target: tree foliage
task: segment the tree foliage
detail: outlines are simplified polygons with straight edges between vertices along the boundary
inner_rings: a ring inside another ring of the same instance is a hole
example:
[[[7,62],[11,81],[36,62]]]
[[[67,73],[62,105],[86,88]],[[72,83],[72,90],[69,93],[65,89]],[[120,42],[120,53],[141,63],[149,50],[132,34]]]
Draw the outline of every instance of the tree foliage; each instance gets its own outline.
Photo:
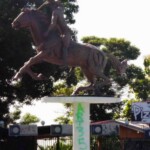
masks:
[[[18,123],[16,121],[20,119],[21,111],[19,108],[15,108],[15,110],[14,111],[10,113],[10,119],[11,121],[10,122],[14,123]]]
[[[21,119],[20,123],[23,124],[27,124],[28,125],[32,123],[36,123],[40,121],[40,119],[34,115],[30,114],[31,113],[26,113]]]
[[[123,108],[121,113],[117,115],[120,117],[118,118],[121,118],[131,121],[131,107],[132,103],[137,102],[139,102],[139,99],[135,100],[136,99],[126,99],[122,102],[124,103],[124,108]]]
[[[148,72],[150,65],[150,63],[148,66],[148,62],[146,65],[145,62],[150,61],[150,59],[149,58],[145,58],[144,61],[144,70],[143,70],[140,68],[133,65],[130,67],[132,67],[130,71],[129,69],[128,72],[127,71],[129,78],[130,76],[129,84],[130,86],[133,90],[135,94],[137,99],[141,99],[142,101],[146,101],[150,96],[150,79],[149,70]],[[132,70],[133,68],[134,72]]]
[[[66,111],[63,115],[56,118],[55,121],[59,123],[60,124],[72,124],[73,119],[72,121],[73,111],[72,104],[64,104],[64,105],[66,109]]]

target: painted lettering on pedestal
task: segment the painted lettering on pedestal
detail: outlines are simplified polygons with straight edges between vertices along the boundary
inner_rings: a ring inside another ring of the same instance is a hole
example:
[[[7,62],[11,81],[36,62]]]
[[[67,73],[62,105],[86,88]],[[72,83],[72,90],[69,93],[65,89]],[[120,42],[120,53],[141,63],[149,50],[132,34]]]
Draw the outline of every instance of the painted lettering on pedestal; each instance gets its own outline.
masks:
[[[83,103],[78,103],[77,108],[76,118],[76,122],[77,126],[76,126],[78,134],[77,141],[78,139],[79,150],[86,150],[87,149],[87,145],[85,141],[85,138],[84,133],[85,135],[84,126],[84,112],[85,114],[84,108],[82,104]]]

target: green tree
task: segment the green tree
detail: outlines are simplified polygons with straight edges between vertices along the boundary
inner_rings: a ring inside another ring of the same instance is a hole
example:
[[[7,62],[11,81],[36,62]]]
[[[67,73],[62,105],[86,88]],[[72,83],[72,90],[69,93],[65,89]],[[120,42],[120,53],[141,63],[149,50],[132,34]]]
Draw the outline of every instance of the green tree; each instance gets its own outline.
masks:
[[[129,80],[128,83],[130,87],[134,92],[137,99],[141,99],[142,101],[146,101],[150,96],[150,76],[149,72],[150,68],[150,57],[148,56],[146,56],[144,60],[144,69],[141,68],[134,65],[131,65],[129,69],[127,71],[127,75]]]
[[[150,55],[146,56],[144,60],[145,72],[147,76],[147,78],[150,78]]]
[[[127,74],[127,75],[129,79],[129,85],[130,87],[134,92],[137,99],[141,99],[143,101],[147,100],[147,99],[150,95],[150,80],[148,76],[147,77],[147,73],[140,68],[135,66],[136,65],[130,65],[132,66],[128,69]]]
[[[123,107],[118,114],[118,112],[115,112],[114,117],[116,119],[127,120],[131,121],[131,117],[132,119],[131,114],[131,107],[132,103],[141,101],[138,99],[127,99],[123,100]]]
[[[55,121],[59,123],[60,124],[72,124],[73,119],[72,121],[73,111],[72,104],[64,104],[64,105],[66,109],[66,111],[63,115],[56,118]]]
[[[36,123],[40,121],[40,119],[34,115],[30,114],[31,113],[26,113],[21,119],[20,123],[23,124],[27,124],[27,125],[32,123]]]
[[[129,83],[130,88],[133,92],[135,95],[135,99],[125,99],[123,102],[124,106],[120,113],[117,114],[116,112],[115,117],[118,118],[122,118],[126,119],[131,120],[131,104],[135,102],[144,101],[149,100],[150,94],[150,76],[149,72],[150,66],[150,56],[146,56],[144,60],[144,69],[134,66],[136,65],[131,65],[127,72],[127,73],[129,80],[128,85]]]
[[[53,91],[53,82],[57,81],[59,78],[63,79],[67,79],[67,73],[62,73],[70,70],[61,70],[58,66],[45,63],[39,64],[40,65],[35,65],[32,69],[37,72],[41,72],[48,77],[50,77],[48,81],[35,81],[31,79],[28,75],[24,75],[22,81],[15,86],[11,86],[8,82],[24,63],[26,61],[35,54],[34,50],[32,48],[32,40],[30,35],[28,31],[24,30],[20,30],[16,31],[11,27],[11,23],[14,19],[20,12],[21,8],[27,5],[35,4],[37,8],[44,0],[4,0],[0,2],[0,58],[0,66],[1,70],[0,75],[0,120],[4,120],[6,123],[10,121],[9,116],[9,104],[13,105],[15,101],[20,101],[18,102],[24,103],[31,104],[32,99],[36,98],[40,98],[46,95],[51,95]],[[66,18],[67,22],[71,24],[75,22],[73,15],[78,11],[78,7],[74,0],[70,2],[63,0],[65,6],[65,10]],[[71,80],[67,83],[71,84]]]
[[[16,123],[16,121],[20,119],[21,111],[19,108],[17,108],[12,112],[10,112],[10,119],[11,121],[9,122]]]

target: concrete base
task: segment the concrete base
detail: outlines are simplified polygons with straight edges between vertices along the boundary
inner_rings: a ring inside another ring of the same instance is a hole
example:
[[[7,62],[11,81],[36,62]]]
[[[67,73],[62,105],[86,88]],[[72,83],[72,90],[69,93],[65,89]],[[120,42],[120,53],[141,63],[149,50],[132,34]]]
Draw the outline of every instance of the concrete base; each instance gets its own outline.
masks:
[[[84,97],[78,96],[65,97],[61,96],[63,97],[45,97],[41,100],[43,100],[43,102],[54,103],[73,103],[73,124],[73,150],[90,150],[90,104],[98,104],[113,103],[117,103],[121,101],[120,98],[106,97],[98,97],[82,96]]]
[[[55,97],[43,97],[42,100],[43,102],[54,103],[76,103],[81,102],[93,104],[96,103],[96,104],[99,103],[97,104],[103,103],[101,104],[110,103],[116,103],[120,102],[120,98],[110,97],[101,97],[85,96],[57,96]]]

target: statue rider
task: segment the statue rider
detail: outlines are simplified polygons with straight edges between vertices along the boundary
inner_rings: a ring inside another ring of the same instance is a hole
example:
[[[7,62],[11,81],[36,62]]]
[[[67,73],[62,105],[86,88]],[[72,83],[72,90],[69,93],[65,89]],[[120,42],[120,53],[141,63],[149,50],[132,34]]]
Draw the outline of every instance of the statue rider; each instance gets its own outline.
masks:
[[[64,17],[63,14],[64,16],[64,11],[63,6],[59,0],[55,1],[56,0],[48,0],[42,4],[38,9],[39,10],[47,9],[45,10],[48,16],[51,16],[51,22],[48,28],[48,29],[44,35],[45,37],[48,36],[49,32],[53,29],[57,27],[58,31],[59,30],[61,38],[62,38],[63,44],[63,56],[62,56],[64,63],[65,67],[67,64],[67,51],[70,43],[71,37],[71,31],[69,27],[68,27]]]

